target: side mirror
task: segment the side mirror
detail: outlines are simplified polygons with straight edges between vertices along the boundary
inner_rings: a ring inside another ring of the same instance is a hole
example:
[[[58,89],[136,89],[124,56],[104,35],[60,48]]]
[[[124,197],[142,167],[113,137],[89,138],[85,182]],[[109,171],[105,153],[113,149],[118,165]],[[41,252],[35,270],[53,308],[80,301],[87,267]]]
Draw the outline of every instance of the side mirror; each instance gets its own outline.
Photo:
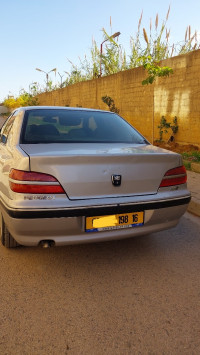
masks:
[[[7,137],[4,135],[0,134],[0,142],[4,144],[6,144],[7,140]]]

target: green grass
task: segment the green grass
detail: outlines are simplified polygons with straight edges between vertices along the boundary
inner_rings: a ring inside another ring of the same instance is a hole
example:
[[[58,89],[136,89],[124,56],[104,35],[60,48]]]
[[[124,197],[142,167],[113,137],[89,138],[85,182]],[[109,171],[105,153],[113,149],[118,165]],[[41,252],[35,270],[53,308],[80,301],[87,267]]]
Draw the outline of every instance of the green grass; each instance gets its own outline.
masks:
[[[185,166],[186,170],[191,170],[191,163],[187,161],[184,161],[183,164]]]
[[[193,152],[186,152],[182,153],[182,156],[184,160],[187,160],[191,162],[200,162],[200,151],[195,151]]]

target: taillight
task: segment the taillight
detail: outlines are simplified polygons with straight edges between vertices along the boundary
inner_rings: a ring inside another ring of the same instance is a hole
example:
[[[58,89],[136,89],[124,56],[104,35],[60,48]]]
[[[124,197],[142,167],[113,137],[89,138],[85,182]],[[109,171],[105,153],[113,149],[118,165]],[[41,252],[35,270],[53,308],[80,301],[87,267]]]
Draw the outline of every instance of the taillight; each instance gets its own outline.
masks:
[[[160,187],[165,187],[177,185],[184,184],[187,182],[187,177],[186,170],[184,166],[181,166],[176,168],[168,170],[164,176],[160,185]]]
[[[9,182],[11,190],[18,193],[44,194],[65,194],[65,192],[60,184],[56,178],[50,175],[42,173],[24,171],[13,169],[10,171],[9,178],[10,178]]]

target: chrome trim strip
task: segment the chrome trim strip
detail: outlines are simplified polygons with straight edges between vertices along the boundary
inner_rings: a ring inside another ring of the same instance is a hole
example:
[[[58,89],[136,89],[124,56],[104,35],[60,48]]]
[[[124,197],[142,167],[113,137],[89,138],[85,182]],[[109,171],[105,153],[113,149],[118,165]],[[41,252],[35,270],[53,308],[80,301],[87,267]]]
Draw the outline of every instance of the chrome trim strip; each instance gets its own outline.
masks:
[[[9,181],[14,183],[17,184],[33,185],[60,185],[59,182],[53,182],[37,181],[28,181],[16,180],[9,178]]]
[[[185,177],[187,175],[185,174],[180,174],[176,175],[165,175],[167,176],[164,175],[163,179],[172,179],[181,177]]]

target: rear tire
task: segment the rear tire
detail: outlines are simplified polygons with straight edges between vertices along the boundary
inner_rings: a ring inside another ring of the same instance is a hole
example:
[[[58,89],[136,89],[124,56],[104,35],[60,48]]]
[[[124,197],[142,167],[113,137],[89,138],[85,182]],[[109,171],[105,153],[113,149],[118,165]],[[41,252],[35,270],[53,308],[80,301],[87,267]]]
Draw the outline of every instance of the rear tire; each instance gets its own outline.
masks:
[[[2,214],[0,214],[1,220],[1,235],[0,233],[1,241],[2,245],[7,248],[15,248],[19,245],[12,236],[9,232],[5,224]]]

